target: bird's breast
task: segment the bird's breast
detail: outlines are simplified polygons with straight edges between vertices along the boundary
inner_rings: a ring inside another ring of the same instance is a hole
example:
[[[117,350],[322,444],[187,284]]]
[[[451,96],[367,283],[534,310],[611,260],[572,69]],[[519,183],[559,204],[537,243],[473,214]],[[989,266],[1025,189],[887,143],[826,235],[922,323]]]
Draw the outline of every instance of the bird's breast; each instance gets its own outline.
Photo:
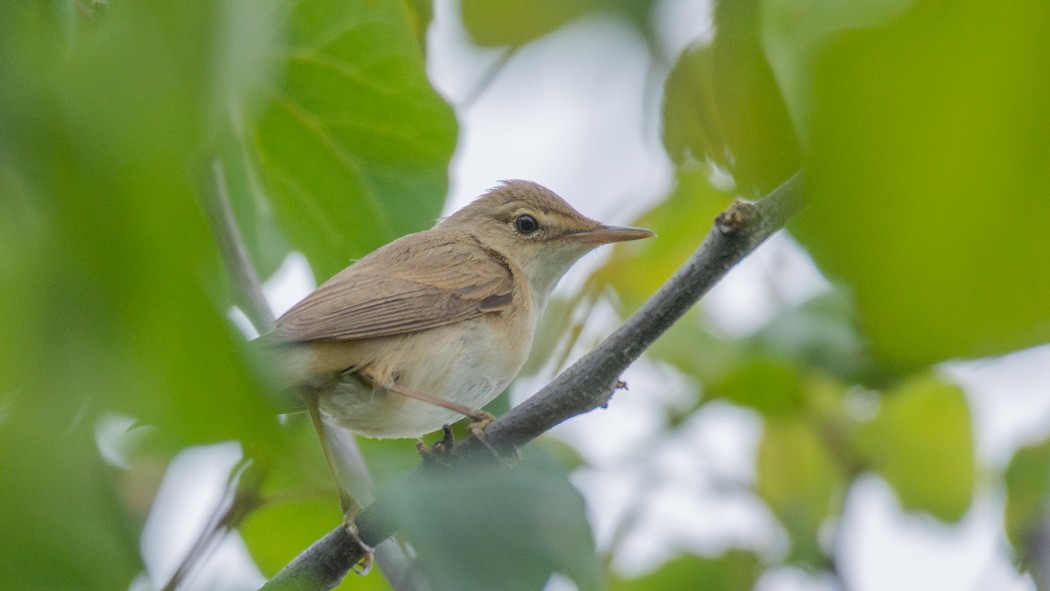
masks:
[[[352,372],[344,374],[334,386],[320,392],[320,402],[327,419],[366,436],[377,437],[415,437],[437,430],[464,417],[444,408],[409,398],[382,388],[382,384],[394,384],[448,400],[473,408],[480,408],[497,396],[516,376],[528,358],[537,318],[530,303],[515,310],[485,315],[454,324],[409,334],[358,342],[344,349],[355,358],[345,360],[345,367],[354,367],[376,377],[380,387],[374,388]]]

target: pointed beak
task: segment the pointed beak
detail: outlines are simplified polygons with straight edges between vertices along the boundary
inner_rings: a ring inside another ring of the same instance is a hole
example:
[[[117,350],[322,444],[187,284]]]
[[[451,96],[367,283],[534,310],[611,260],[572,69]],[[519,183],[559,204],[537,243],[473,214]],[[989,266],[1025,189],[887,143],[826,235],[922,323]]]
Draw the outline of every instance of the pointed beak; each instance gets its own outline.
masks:
[[[632,227],[601,225],[593,229],[567,235],[566,238],[571,241],[588,244],[603,244],[635,240],[651,237],[656,234],[648,230]]]

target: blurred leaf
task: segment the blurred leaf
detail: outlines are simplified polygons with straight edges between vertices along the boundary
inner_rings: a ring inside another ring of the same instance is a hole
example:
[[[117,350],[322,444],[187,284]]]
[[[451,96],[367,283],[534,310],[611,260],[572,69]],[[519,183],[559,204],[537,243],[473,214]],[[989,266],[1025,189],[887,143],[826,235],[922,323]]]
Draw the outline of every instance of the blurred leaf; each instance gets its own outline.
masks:
[[[810,299],[796,307],[785,309],[745,341],[748,348],[797,363],[804,363],[845,381],[869,383],[879,377],[875,364],[868,353],[866,344],[857,326],[857,314],[853,300],[843,289],[839,288]]]
[[[560,572],[570,577],[581,591],[601,588],[601,572],[581,497],[568,481],[566,472],[547,459],[531,452],[519,465],[500,471],[460,469],[432,474],[412,487],[400,487],[390,491],[389,497],[396,504],[401,530],[418,552],[420,564],[437,591],[467,589],[540,590],[553,572]]]
[[[266,577],[271,577],[301,552],[342,522],[337,493],[333,487],[328,494],[317,494],[308,496],[275,498],[262,508],[253,512],[239,530],[250,550],[253,559]]]
[[[327,465],[315,431],[304,413],[287,417],[288,445],[266,465],[267,476],[260,493],[263,504],[239,527],[239,531],[261,571],[269,578],[315,541],[327,533],[342,521],[336,483]]]
[[[410,24],[415,33],[417,40],[422,51],[426,51],[427,32],[434,17],[434,13],[433,0],[404,0],[408,12]]]
[[[0,248],[0,284],[11,287],[5,289],[4,305],[0,306],[0,408],[0,428],[5,417],[5,409],[14,402],[12,394],[33,378],[34,370],[41,353],[42,345],[38,339],[28,338],[36,328],[38,319],[44,314],[45,303],[34,295],[44,293],[44,279],[38,271],[49,263],[44,253],[50,235],[46,217],[34,203],[31,191],[9,161],[0,158],[0,236],[4,237],[3,248]]]
[[[1037,545],[1040,530],[1045,529],[1050,521],[1050,439],[1042,443],[1020,449],[1014,456],[1005,472],[1005,481],[1007,500],[1004,520],[1006,533],[1022,562],[1027,565],[1032,559],[1038,559],[1039,555],[1044,549]]]
[[[826,445],[812,426],[797,418],[767,419],[763,436],[759,445],[757,461],[757,491],[787,530],[792,540],[788,561],[811,566],[823,566],[826,560],[818,542],[820,527],[836,508],[845,485],[845,478],[834,462]]]
[[[650,0],[522,0],[503,0],[499,2],[487,2],[483,0],[461,0],[461,16],[464,26],[474,43],[481,46],[520,46],[548,34],[573,21],[588,14],[606,14],[620,17],[630,24],[652,45],[653,31],[649,16],[656,1]]]
[[[363,437],[357,437],[356,441],[369,466],[370,473],[376,484],[375,489],[379,490],[395,483],[403,478],[420,464],[420,458],[413,441],[405,439],[374,439]],[[424,438],[425,444],[430,445],[440,439],[442,434],[438,432]],[[455,425],[466,424],[466,421],[461,421]]]
[[[756,358],[735,367],[721,380],[709,385],[708,393],[712,396],[720,397],[739,405],[751,408],[766,416],[774,417],[797,413],[803,405],[802,372],[799,366],[771,358]]]
[[[499,2],[480,0],[461,0],[461,18],[473,42],[483,46],[519,46],[550,32],[602,5],[601,0],[506,0]]]
[[[715,38],[709,45],[692,47],[683,52],[667,79],[665,91],[663,141],[669,155],[680,165],[696,161],[709,161],[732,174],[740,191],[749,197],[765,195],[801,167],[800,149],[785,104],[759,41],[759,9],[763,4],[757,0],[715,3]]]
[[[591,465],[578,448],[558,438],[544,436],[533,442],[529,445],[537,446],[541,446],[544,454],[569,474],[580,468],[590,467]]]
[[[413,18],[403,2],[333,1],[298,0],[290,16],[288,47],[277,54],[277,69],[284,73],[283,81],[267,91],[267,101],[257,116],[249,115],[244,124],[250,148],[276,218],[295,248],[305,253],[318,277],[328,278],[356,258],[399,236],[429,227],[440,213],[447,186],[447,167],[456,141],[456,122],[451,110],[430,86],[425,73],[423,57],[413,29]]]
[[[37,358],[54,360],[46,366],[35,363],[25,388],[50,392],[51,400],[69,399],[73,407],[92,399],[92,416],[99,408],[122,412],[163,428],[166,434],[186,443],[235,438],[277,443],[272,412],[258,394],[231,329],[214,302],[222,299],[216,253],[187,178],[187,163],[211,113],[205,73],[214,39],[225,32],[200,18],[213,7],[203,2],[153,8],[129,4],[82,30],[68,61],[38,74],[54,81],[41,95],[9,93],[5,99],[14,108],[1,114],[4,129],[35,126],[0,138],[5,152],[18,153],[25,163],[15,175],[33,212],[23,214],[40,220],[42,264],[33,271],[39,305],[19,346],[39,349]],[[58,40],[42,35],[23,39],[21,31],[11,34],[23,53],[44,53]],[[37,114],[9,126],[6,117],[29,112]],[[26,14],[10,14],[4,21],[25,24]],[[8,71],[14,84],[22,73],[14,66]],[[41,396],[28,396],[23,403],[38,404]],[[69,376],[77,376],[77,387],[70,387]]]
[[[815,63],[811,126],[812,158],[807,171],[808,204],[793,227],[827,274],[847,281],[856,293],[864,326],[878,355],[905,369],[952,358],[994,355],[1050,340],[1050,274],[1033,271],[1044,267],[1050,241],[1045,225],[1050,215],[1045,189],[1050,182],[1050,77],[1050,39],[1044,34],[1050,7],[1044,0],[1019,0],[1008,9],[978,0],[948,4],[926,0],[886,27],[844,33],[838,42],[823,47]]]
[[[660,337],[646,353],[650,357],[669,364],[703,384],[715,383],[724,379],[726,375],[746,359],[746,351],[742,349],[736,340],[718,334],[713,330],[702,324],[702,317],[700,311],[690,311],[683,319],[677,322]]]
[[[240,121],[233,121],[222,104],[219,119],[209,127],[206,158],[217,158],[221,162],[226,181],[226,188],[238,227],[256,273],[262,278],[269,277],[285,259],[291,248],[280,229],[272,207],[266,201],[266,194],[245,146],[245,131]],[[228,92],[239,114],[246,118],[257,113],[265,104],[263,99],[277,75],[278,64],[272,59],[274,49],[282,44],[283,29],[289,15],[285,0],[240,0],[222,3],[226,16],[238,25],[217,53],[214,68],[219,71],[219,79],[239,81]],[[204,162],[202,168],[207,168],[212,163]]]
[[[971,504],[976,475],[972,426],[968,405],[959,387],[935,377],[927,377],[913,380],[886,394],[879,414],[869,423],[862,426],[857,432],[856,441],[859,450],[896,491],[904,509],[924,511],[943,521],[955,522],[962,518]]]
[[[720,557],[712,558],[697,556],[682,556],[665,564],[652,573],[635,579],[616,579],[610,587],[611,591],[692,591],[697,589],[727,591],[744,591],[753,589],[762,571],[762,562],[754,553],[742,550],[730,550]]]
[[[252,556],[265,577],[271,577],[313,543],[336,527],[342,520],[336,493],[334,487],[329,495],[321,495],[299,498],[284,498],[254,512],[239,530],[249,546]],[[347,576],[336,589],[388,591],[390,586],[377,570],[365,577]]]
[[[914,4],[914,0],[843,0],[832,2],[825,0],[764,0],[762,4],[761,43],[779,86],[803,144],[808,146],[808,121],[812,119],[812,72],[814,56],[821,51],[830,40],[844,32],[885,25],[901,15]]]
[[[0,278],[11,298],[13,320],[0,326],[1,358],[13,358],[18,368],[0,378],[0,460],[5,466],[0,527],[11,536],[0,566],[0,588],[126,589],[141,566],[138,554],[138,507],[125,507],[120,474],[103,463],[94,438],[100,416],[118,412],[155,427],[167,449],[194,443],[241,438],[264,455],[282,443],[272,411],[243,362],[242,341],[223,316],[228,297],[222,292],[218,257],[187,176],[188,166],[231,87],[213,79],[214,52],[233,35],[220,4],[200,0],[174,3],[122,3],[87,20],[77,19],[74,3],[0,3],[0,115],[0,187],[4,237],[15,240],[0,250]]]
[[[798,307],[785,309],[752,335],[741,339],[721,335],[703,325],[694,311],[660,337],[647,354],[655,359],[669,363],[682,372],[700,381],[709,397],[721,397],[769,416],[779,416],[800,411],[804,399],[812,403],[815,390],[813,375],[829,376],[847,382],[868,382],[879,376],[853,324],[853,310],[849,299],[840,289],[808,300]],[[803,372],[808,367],[817,371]]]
[[[240,140],[230,131],[218,141],[217,152],[226,180],[226,187],[238,228],[247,249],[253,267],[260,278],[270,277],[285,260],[292,248],[281,229],[273,209],[266,200],[266,195],[253,165]]]
[[[46,404],[25,404],[27,392],[0,396],[0,462],[4,467],[0,490],[0,528],[5,534],[5,550],[0,553],[0,588],[9,589],[25,588],[102,590],[127,587],[136,573],[143,568],[138,555],[137,523],[130,518],[122,504],[114,468],[104,465],[95,445],[92,424],[75,418],[85,408],[65,407],[58,399]]]

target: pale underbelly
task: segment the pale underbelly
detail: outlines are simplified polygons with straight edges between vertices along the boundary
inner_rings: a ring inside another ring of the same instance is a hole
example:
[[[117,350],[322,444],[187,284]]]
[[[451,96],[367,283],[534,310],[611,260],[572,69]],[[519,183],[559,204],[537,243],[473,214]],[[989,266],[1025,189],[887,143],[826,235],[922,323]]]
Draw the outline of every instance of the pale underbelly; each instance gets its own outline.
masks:
[[[482,407],[501,393],[517,374],[526,360],[531,339],[508,346],[506,339],[495,338],[484,323],[476,322],[470,324],[439,328],[394,339],[383,350],[387,365],[379,374],[389,374],[397,385],[476,409]],[[354,374],[348,374],[320,393],[319,403],[326,421],[340,425],[365,436],[379,438],[410,438],[432,432],[464,418],[460,413],[364,383]]]

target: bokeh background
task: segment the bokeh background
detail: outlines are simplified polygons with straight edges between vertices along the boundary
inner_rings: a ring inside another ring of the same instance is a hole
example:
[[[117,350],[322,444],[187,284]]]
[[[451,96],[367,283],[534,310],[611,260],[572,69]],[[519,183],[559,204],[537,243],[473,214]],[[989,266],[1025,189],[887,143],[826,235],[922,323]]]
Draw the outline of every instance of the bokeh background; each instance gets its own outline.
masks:
[[[593,218],[652,228],[660,237],[590,255],[564,280],[551,304],[525,373],[491,409],[498,412],[535,391],[640,305],[700,243],[715,215],[737,197],[757,199],[803,168],[807,209],[737,269],[623,376],[630,386],[606,408],[566,423],[524,450],[518,476],[458,488],[459,504],[435,516],[418,496],[405,495],[406,539],[437,589],[1050,589],[1050,254],[1050,40],[1050,7],[1040,0],[1019,0],[1008,9],[977,0],[699,1],[682,0],[194,1],[177,3],[57,1],[0,6],[0,405],[0,587],[49,589],[150,589],[163,587],[217,508],[253,499],[234,532],[207,547],[184,584],[188,589],[252,589],[340,521],[334,490],[309,425],[273,390],[246,340],[256,329],[240,309],[206,214],[217,193],[227,194],[270,305],[278,314],[351,260],[404,233],[423,229],[504,178],[529,178],[551,187]],[[379,491],[387,490],[417,463],[413,443],[359,441]],[[381,575],[348,578],[342,589],[389,589]]]

